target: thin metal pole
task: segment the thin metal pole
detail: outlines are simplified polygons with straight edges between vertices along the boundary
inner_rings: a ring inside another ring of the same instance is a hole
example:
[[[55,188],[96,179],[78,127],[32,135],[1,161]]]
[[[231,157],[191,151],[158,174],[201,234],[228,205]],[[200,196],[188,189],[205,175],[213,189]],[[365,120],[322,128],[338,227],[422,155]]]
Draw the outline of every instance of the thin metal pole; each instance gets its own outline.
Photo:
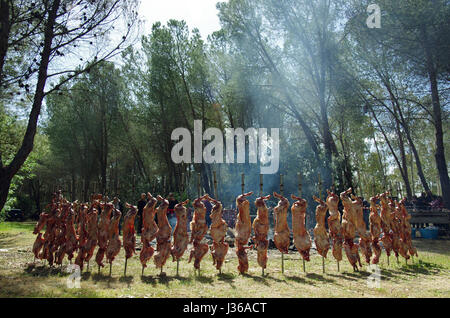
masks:
[[[241,175],[241,184],[242,194],[244,193],[245,185],[245,175],[243,172]]]

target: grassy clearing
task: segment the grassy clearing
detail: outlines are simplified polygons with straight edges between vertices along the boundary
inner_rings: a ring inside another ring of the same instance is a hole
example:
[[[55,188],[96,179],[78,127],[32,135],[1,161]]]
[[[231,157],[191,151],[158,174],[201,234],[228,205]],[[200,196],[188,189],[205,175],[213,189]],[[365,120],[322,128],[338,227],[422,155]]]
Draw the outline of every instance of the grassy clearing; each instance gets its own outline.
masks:
[[[322,274],[322,258],[313,254],[310,262],[306,262],[306,273],[303,272],[302,263],[298,252],[292,252],[284,258],[285,274],[281,273],[281,254],[274,250],[269,251],[269,261],[265,276],[261,276],[261,270],[257,265],[255,251],[249,251],[250,269],[248,275],[239,275],[237,271],[237,259],[233,249],[230,250],[220,276],[213,266],[210,255],[204,258],[200,277],[194,272],[193,265],[187,263],[188,251],[180,263],[180,276],[176,277],[176,264],[169,259],[164,269],[166,275],[160,276],[160,271],[154,267],[152,260],[141,277],[141,266],[137,255],[128,261],[127,276],[123,277],[124,263],[124,253],[123,248],[113,265],[112,277],[109,277],[109,266],[98,271],[96,264],[91,260],[90,271],[83,270],[80,289],[71,289],[67,287],[67,279],[70,274],[66,272],[66,266],[49,268],[44,262],[38,261],[34,264],[31,249],[35,237],[32,233],[33,223],[0,223],[0,297],[181,297],[246,297],[250,298],[269,297],[450,297],[450,240],[415,240],[414,244],[418,249],[420,258],[406,264],[401,257],[399,264],[391,257],[389,267],[384,253],[380,263],[381,273],[381,288],[368,288],[367,279],[371,274],[365,266],[360,272],[353,272],[347,261],[341,262],[339,273],[335,261],[331,259],[325,260],[326,274]]]

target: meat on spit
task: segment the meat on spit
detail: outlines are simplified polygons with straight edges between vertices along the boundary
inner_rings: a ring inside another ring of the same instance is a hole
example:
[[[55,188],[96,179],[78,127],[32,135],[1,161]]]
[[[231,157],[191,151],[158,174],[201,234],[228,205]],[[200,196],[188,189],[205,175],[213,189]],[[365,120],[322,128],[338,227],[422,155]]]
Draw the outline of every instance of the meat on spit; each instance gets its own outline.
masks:
[[[126,259],[131,258],[135,252],[136,241],[135,222],[135,218],[137,214],[137,207],[126,203],[125,205],[127,209],[129,209],[124,219],[123,234],[123,246],[125,251],[125,255]]]
[[[248,263],[247,250],[249,247],[245,245],[247,244],[251,234],[251,222],[249,202],[246,198],[254,194],[251,192],[243,194],[239,195],[236,200],[236,205],[238,209],[238,213],[237,218],[235,229],[237,234],[235,239],[236,251],[239,263],[238,270],[242,275],[248,271]]]
[[[354,208],[353,203],[349,196],[353,189],[349,188],[348,190],[341,193],[340,197],[344,207],[342,219],[342,225],[344,237],[344,249],[346,253],[348,259],[354,270],[358,270],[357,264],[358,262],[360,267],[361,265],[358,249],[358,244],[355,244],[354,241],[356,234],[356,213]]]
[[[147,193],[147,197],[148,201],[146,205],[143,209],[143,212],[142,219],[143,217],[141,236],[142,247],[140,255],[140,261],[143,267],[147,267],[146,263],[150,260],[154,253],[154,249],[151,245],[151,243],[156,237],[156,235],[159,229],[155,221],[156,207],[157,199],[150,194],[152,193]]]
[[[372,260],[372,264],[379,264],[379,259],[381,255],[382,250],[379,242],[382,231],[381,222],[381,218],[378,212],[378,206],[376,202],[379,198],[378,196],[370,197],[370,214],[369,218],[370,230],[372,242],[372,246],[374,254],[374,258]]]
[[[170,254],[171,248],[171,235],[172,229],[168,221],[167,215],[167,211],[169,204],[168,200],[165,199],[158,195],[157,200],[161,202],[157,209],[157,215],[158,225],[159,229],[156,235],[157,244],[157,248],[156,252],[154,256],[154,262],[157,268],[162,268],[165,264]]]
[[[111,264],[120,251],[121,245],[122,244],[119,235],[119,225],[122,214],[119,209],[114,209],[113,215],[111,221],[109,225],[108,234],[108,243],[106,251],[106,256],[107,262]]]
[[[329,211],[328,224],[330,237],[332,241],[332,253],[337,262],[340,262],[342,259],[342,246],[344,238],[343,233],[341,222],[341,214],[338,208],[339,202],[339,197],[334,193],[327,190],[328,195],[326,203],[328,207]]]
[[[114,206],[112,203],[107,203],[105,204],[97,204],[101,211],[100,214],[100,219],[98,223],[98,244],[99,248],[96,255],[96,262],[100,267],[104,267],[103,261],[106,251],[108,243],[108,232],[111,216]],[[93,202],[98,202],[97,200]]]
[[[227,232],[228,226],[226,222],[222,217],[223,213],[223,207],[220,201],[209,198],[209,199],[213,204],[212,210],[210,215],[211,219],[210,234],[213,240],[213,244],[210,248],[213,261],[213,265],[215,265],[218,270],[220,270],[224,262],[229,246],[224,240]]]
[[[287,198],[273,191],[273,196],[279,200],[278,205],[274,209],[275,222],[274,233],[274,241],[275,245],[280,252],[287,255],[290,242],[290,230],[287,222],[287,218],[289,206],[289,202]]]
[[[206,222],[206,208],[202,201],[206,199],[214,202],[218,202],[210,198],[208,194],[198,198],[193,202],[194,211],[193,218],[190,224],[191,234],[190,243],[193,243],[193,247],[191,250],[188,263],[194,259],[194,268],[199,270],[201,261],[208,251],[208,245],[205,243],[201,243],[208,230],[208,226]]]
[[[326,215],[328,208],[325,201],[320,199],[313,195],[313,199],[319,204],[316,208],[315,214],[316,220],[316,225],[313,231],[314,235],[314,240],[316,247],[318,253],[326,259],[328,251],[330,248],[330,243],[328,234],[325,225],[325,221]]]
[[[372,256],[371,240],[371,236],[367,230],[365,221],[364,220],[363,210],[364,208],[362,199],[359,197],[357,197],[352,194],[351,196],[353,200],[352,202],[355,212],[356,220],[355,227],[356,225],[356,230],[360,238],[359,241],[359,246],[367,264],[370,264],[370,260]]]
[[[391,221],[390,208],[388,202],[388,198],[389,192],[386,192],[379,195],[381,206],[381,210],[380,214],[381,220],[381,225],[383,233],[381,239],[384,248],[388,257],[389,257],[393,248],[393,242],[391,226]]]
[[[257,262],[261,268],[265,269],[267,265],[267,256],[268,244],[269,242],[267,238],[269,229],[269,211],[265,203],[265,200],[269,200],[272,196],[268,195],[260,197],[255,200],[255,205],[257,209],[257,216],[254,220],[252,225],[254,234],[253,240],[255,244],[257,251]]]
[[[404,199],[399,202],[399,206],[401,213],[403,229],[402,230],[403,239],[407,247],[408,251],[411,256],[415,256],[414,255],[418,256],[417,250],[412,244],[411,234],[412,230],[411,229],[411,225],[409,221],[411,219],[411,215],[407,212],[405,205],[405,199]]]
[[[392,216],[393,224],[393,234],[395,238],[393,242],[395,247],[394,251],[397,250],[398,254],[405,258],[406,260],[410,258],[408,251],[408,247],[405,241],[403,233],[402,233],[404,228],[403,223],[402,211],[397,200],[395,203],[391,200],[392,203],[390,203],[391,211],[393,210]]]
[[[295,201],[291,207],[292,217],[293,238],[294,244],[300,254],[305,261],[309,261],[310,259],[311,238],[306,228],[306,223],[305,225],[306,217],[307,201],[301,198],[291,194],[291,198]]]
[[[173,235],[173,245],[171,249],[171,253],[173,261],[177,261],[181,259],[183,255],[187,248],[189,242],[189,238],[187,230],[187,221],[188,223],[187,209],[185,206],[190,202],[187,199],[186,201],[178,203],[174,208],[175,213],[177,221]]]

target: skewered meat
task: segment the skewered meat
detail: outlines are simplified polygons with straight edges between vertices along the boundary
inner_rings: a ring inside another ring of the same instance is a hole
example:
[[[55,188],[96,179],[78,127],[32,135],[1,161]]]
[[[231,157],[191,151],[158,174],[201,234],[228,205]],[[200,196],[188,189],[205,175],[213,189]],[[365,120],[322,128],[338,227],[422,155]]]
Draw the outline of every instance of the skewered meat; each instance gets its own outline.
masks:
[[[403,225],[403,221],[402,212],[401,210],[398,202],[395,202],[393,217],[393,231],[394,237],[398,238],[394,241],[398,244],[398,253],[407,260],[411,257],[408,254],[408,247],[405,241],[403,231],[404,226]]]
[[[145,264],[150,260],[154,253],[154,249],[151,245],[151,243],[156,237],[158,231],[158,227],[155,221],[156,208],[157,199],[153,197],[149,192],[147,195],[148,201],[146,205],[143,209],[143,216],[142,214],[143,221],[141,234],[142,250],[141,248],[140,259],[141,263],[144,268],[148,265]]]
[[[187,221],[188,223],[187,214],[187,210],[185,205],[189,203],[189,199],[185,201],[177,204],[174,208],[177,220],[177,224],[176,224],[173,236],[173,245],[171,250],[171,254],[174,261],[180,260],[186,250],[189,241],[189,237],[187,231]]]
[[[305,221],[306,217],[307,201],[301,198],[291,194],[291,198],[295,201],[291,207],[292,217],[293,238],[294,244],[304,260],[309,261],[310,257],[311,239],[306,227]],[[286,203],[289,204],[287,201],[286,199]]]
[[[313,195],[313,199],[319,204],[316,208],[315,217],[316,215],[316,225],[313,231],[314,235],[314,239],[316,247],[318,253],[325,258],[327,257],[327,254],[330,247],[330,243],[327,231],[325,225],[325,219],[328,208],[325,202]]]
[[[342,219],[342,225],[344,236],[344,249],[346,253],[348,259],[354,270],[358,270],[357,264],[358,262],[360,267],[362,266],[360,260],[358,249],[358,244],[355,244],[354,241],[356,233],[356,213],[352,201],[348,196],[352,191],[351,187],[348,190],[341,193],[340,197],[344,206],[343,214]]]
[[[110,221],[111,213],[114,207],[113,203],[109,203],[105,204],[96,204],[101,207],[100,218],[98,225],[98,244],[99,248],[96,255],[96,262],[100,267],[104,267],[103,261],[105,253],[107,248],[108,242],[108,230]],[[93,202],[98,202],[97,200]]]
[[[92,205],[90,210],[86,213],[86,226],[87,238],[86,243],[84,246],[85,255],[84,260],[88,262],[92,257],[94,253],[95,248],[98,242],[98,228],[97,224],[98,214],[98,210],[94,207],[97,205]]]
[[[97,216],[98,214],[94,204],[91,204],[91,206],[88,210],[86,205],[82,205],[81,208],[80,213],[84,214],[84,217],[80,220],[83,222],[79,224],[80,227],[78,247],[78,254],[75,263],[79,266],[82,271],[83,265],[85,261],[89,261],[92,257],[97,243]]]
[[[382,223],[380,215],[379,216],[376,200],[380,197],[376,196],[370,198],[370,214],[369,218],[370,224],[370,230],[372,241],[372,245],[374,254],[374,258],[372,260],[372,264],[378,264],[379,260],[382,250],[379,244],[380,237],[382,232],[381,221]]]
[[[34,242],[32,250],[34,255],[35,255],[35,258],[40,258],[40,252],[44,244],[44,238],[42,237],[42,233],[38,233],[38,235],[36,238],[35,242]]]
[[[114,209],[114,213],[109,225],[108,234],[108,243],[106,251],[106,256],[108,263],[112,263],[120,251],[121,245],[121,241],[119,235],[119,224],[121,217],[122,213],[118,209]]]
[[[214,200],[207,194],[203,196],[198,198],[193,202],[194,210],[193,219],[190,224],[191,232],[191,236],[190,243],[194,242],[193,243],[193,247],[191,250],[188,263],[194,258],[194,268],[199,270],[201,261],[208,251],[208,245],[202,242],[203,239],[207,232],[208,228],[206,221],[206,208],[202,201],[205,199],[210,200]]]
[[[239,195],[236,200],[236,205],[238,209],[238,214],[236,224],[236,230],[237,234],[235,239],[236,249],[236,253],[238,257],[239,262],[238,269],[241,274],[247,273],[248,269],[248,259],[246,249],[249,249],[245,245],[247,244],[251,234],[251,220],[249,208],[249,202],[246,198],[254,193],[250,192],[248,193]]]
[[[208,195],[203,196],[198,198],[193,202],[194,211],[193,218],[190,224],[191,232],[191,236],[189,244],[195,241],[201,241],[206,234],[208,230],[208,226],[206,222],[206,208],[202,201],[206,199],[210,199]]]
[[[165,264],[170,253],[171,249],[171,243],[170,238],[172,229],[168,221],[167,215],[167,211],[169,204],[168,200],[164,199],[158,195],[157,199],[161,202],[157,209],[158,225],[159,229],[156,236],[157,244],[157,249],[156,253],[154,257],[154,262],[157,268],[162,268]]]
[[[213,240],[213,244],[210,248],[213,260],[213,266],[214,264],[219,271],[223,264],[226,255],[228,251],[229,245],[224,241],[225,237],[228,227],[227,223],[223,220],[222,215],[223,207],[220,201],[209,198],[210,201],[214,203],[212,210],[210,217],[211,217],[211,222],[210,233]]]
[[[411,232],[412,232],[411,227],[411,225],[409,221],[411,219],[411,215],[409,215],[407,211],[404,202],[405,204],[405,199],[404,199],[399,202],[399,205],[403,222],[402,223],[403,227],[402,232],[403,238],[406,245],[409,253],[411,256],[418,255],[416,248],[412,245]]]
[[[39,258],[47,260],[50,266],[54,265],[53,264],[54,258],[54,254],[53,247],[55,243],[56,233],[56,219],[58,211],[58,206],[54,205],[47,218],[46,223],[46,228],[44,234],[44,244]]]
[[[257,217],[254,219],[252,227],[253,227],[254,235],[253,240],[255,243],[257,251],[257,259],[259,266],[265,269],[267,265],[267,260],[268,241],[267,237],[269,229],[269,212],[264,200],[268,200],[272,197],[269,195],[264,197],[263,196],[256,199],[255,204],[257,208]]]
[[[66,217],[66,224],[65,243],[65,252],[68,256],[69,261],[71,261],[73,257],[73,255],[77,248],[78,238],[78,237],[75,230],[74,224],[75,216],[74,212],[71,208],[68,210],[68,214]]]
[[[61,265],[66,252],[66,216],[67,216],[72,205],[65,202],[62,205],[61,212],[57,215],[56,222],[55,231],[56,233],[52,251],[55,252],[55,262],[57,265]]]
[[[343,232],[341,224],[341,216],[340,212],[338,208],[339,201],[339,197],[333,192],[327,191],[328,195],[326,203],[328,207],[329,211],[328,223],[330,236],[332,240],[332,253],[335,259],[339,262],[342,260],[342,246],[344,238],[343,236]]]
[[[383,229],[383,234],[381,238],[382,243],[388,257],[390,256],[391,251],[393,247],[392,233],[391,228],[391,224],[390,209],[388,203],[388,199],[387,197],[390,192],[386,192],[379,195],[381,206],[381,214],[380,212],[382,231]]]
[[[367,230],[366,224],[364,220],[363,211],[364,208],[362,199],[353,195],[350,195],[353,199],[352,203],[356,214],[356,230],[360,238],[359,241],[359,246],[363,255],[365,256],[366,263],[370,265],[370,260],[372,255],[371,240],[370,234]]]
[[[42,213],[41,213],[38,221],[34,228],[33,234],[37,234],[45,227],[47,220],[49,216],[49,214],[44,212]]]
[[[278,205],[274,209],[275,222],[274,233],[274,241],[275,245],[280,252],[287,255],[290,242],[290,230],[288,226],[287,219],[288,210],[289,206],[289,202],[288,199],[279,194],[275,192],[273,194],[274,197],[279,199]]]
[[[136,239],[135,232],[135,218],[137,214],[137,207],[126,203],[125,205],[129,210],[125,216],[124,220],[123,235],[123,246],[125,250],[125,255],[126,259],[131,258],[135,252]]]

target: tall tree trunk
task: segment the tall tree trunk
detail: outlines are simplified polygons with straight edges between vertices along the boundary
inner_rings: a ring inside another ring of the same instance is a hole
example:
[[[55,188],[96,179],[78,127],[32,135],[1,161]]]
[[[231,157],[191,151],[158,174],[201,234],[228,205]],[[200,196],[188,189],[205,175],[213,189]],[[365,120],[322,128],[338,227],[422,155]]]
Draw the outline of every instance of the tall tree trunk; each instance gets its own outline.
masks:
[[[0,85],[2,84],[3,74],[4,74],[3,70],[6,58],[8,47],[8,43],[10,31],[10,6],[9,8],[10,0],[0,0]]]
[[[442,192],[443,203],[445,208],[450,208],[450,182],[445,155],[443,136],[442,120],[441,107],[437,79],[437,73],[430,47],[427,33],[424,25],[422,31],[427,70],[429,77],[432,101],[433,117],[433,122],[435,129],[435,139],[436,147],[435,158],[439,176]]]
[[[44,91],[47,78],[48,67],[52,49],[52,43],[54,36],[54,28],[58,10],[60,6],[60,0],[55,0],[52,4],[45,26],[43,46],[38,74],[38,78],[32,106],[27,127],[21,146],[13,159],[9,165],[0,169],[0,211],[4,207],[13,176],[18,172],[28,157],[33,148],[34,143],[34,139],[36,132],[38,119],[40,114],[41,108],[45,93]]]

